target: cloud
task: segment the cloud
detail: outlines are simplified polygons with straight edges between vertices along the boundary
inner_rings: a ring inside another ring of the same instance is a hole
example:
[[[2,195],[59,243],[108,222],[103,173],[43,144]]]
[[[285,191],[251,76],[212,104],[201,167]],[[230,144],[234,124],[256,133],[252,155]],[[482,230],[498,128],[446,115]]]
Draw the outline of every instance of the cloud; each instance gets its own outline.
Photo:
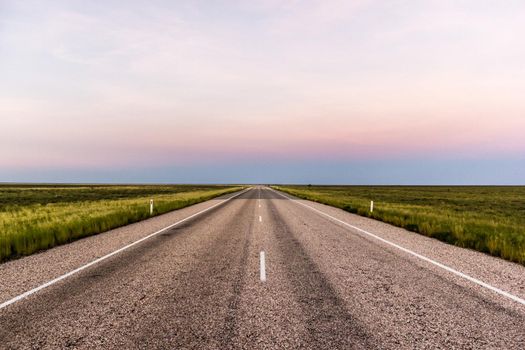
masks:
[[[38,2],[3,2],[7,9],[0,14],[0,112],[4,137],[0,138],[0,161],[3,167],[62,165],[81,167],[188,164],[253,158],[285,160],[322,158],[343,160],[428,155],[513,155],[525,151],[525,144],[519,131],[525,129],[523,93],[525,89],[525,49],[521,43],[525,20],[520,1],[502,5],[488,1],[443,2],[427,1],[276,1],[168,2],[137,3],[61,1],[45,4]]]

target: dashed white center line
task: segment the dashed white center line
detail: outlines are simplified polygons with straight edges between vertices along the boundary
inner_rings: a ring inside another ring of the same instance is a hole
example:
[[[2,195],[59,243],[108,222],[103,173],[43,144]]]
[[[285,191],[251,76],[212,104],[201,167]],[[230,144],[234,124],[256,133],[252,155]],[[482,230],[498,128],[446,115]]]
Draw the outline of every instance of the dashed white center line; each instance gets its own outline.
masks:
[[[259,222],[262,222],[262,216],[259,216]]]
[[[266,252],[262,251],[260,253],[260,278],[261,282],[265,282],[266,280],[265,260],[265,253]]]

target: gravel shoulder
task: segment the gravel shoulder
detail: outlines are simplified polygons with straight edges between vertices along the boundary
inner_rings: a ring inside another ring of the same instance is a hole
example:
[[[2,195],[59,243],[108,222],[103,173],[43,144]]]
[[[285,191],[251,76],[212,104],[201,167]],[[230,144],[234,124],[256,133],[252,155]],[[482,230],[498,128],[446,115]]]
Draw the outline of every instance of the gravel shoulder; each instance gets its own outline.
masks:
[[[248,191],[240,196],[197,217],[160,234],[42,291],[8,307],[0,312],[0,324],[9,326],[0,327],[0,341],[2,348],[13,349],[42,348],[112,348],[116,349],[127,348],[159,349],[172,348],[225,348],[221,345],[231,343],[232,334],[227,330],[235,319],[236,301],[239,297],[239,287],[243,282],[246,271],[242,252],[250,233],[253,204],[249,197],[253,191]]]
[[[0,291],[0,303],[8,300],[27,291],[62,275],[148,235],[187,217],[212,206],[236,194],[234,193],[218,197],[208,201],[200,203],[115,229],[91,236],[32,255],[0,264],[0,274],[1,278]]]
[[[511,262],[476,251],[455,246],[379,221],[350,213],[340,209],[323,204],[301,199],[279,192],[282,195],[315,208],[338,219],[360,228],[413,251],[492,285],[519,297],[525,300],[525,266]],[[372,240],[377,244],[383,246],[387,251],[396,249],[370,238],[354,230],[353,234],[361,236],[365,239]],[[312,211],[310,215],[319,215]],[[516,304],[511,302],[510,306]],[[434,268],[432,265],[427,268]]]
[[[395,349],[402,348],[454,348],[521,349],[525,341],[525,309],[520,305],[403,252],[351,230],[292,201],[284,199],[273,192],[268,192],[268,199],[275,208],[276,221],[281,221],[281,227],[288,227],[288,237],[304,254],[309,264],[313,265],[301,280],[302,286],[310,297],[315,288],[307,288],[309,279],[317,272],[317,284],[324,280],[324,284],[331,287],[341,306],[339,314],[344,313],[351,321],[345,323],[347,327],[354,327],[368,335],[366,347]],[[388,233],[392,236],[403,236],[404,230],[381,223],[380,234]],[[473,253],[469,250],[453,247],[463,264],[471,258],[470,264],[476,265],[478,261],[469,254],[462,256],[460,252]],[[364,227],[351,220],[355,215],[344,212],[337,218],[369,230],[371,225]],[[341,326],[326,327],[335,337],[345,329]],[[513,276],[515,284],[523,283],[525,277],[524,273]],[[328,324],[337,324],[337,313],[332,312]],[[426,244],[438,243],[436,249],[449,247],[438,241],[432,240]],[[489,260],[482,263],[490,265],[491,260],[501,261],[489,256],[482,256]],[[325,307],[329,298],[325,295],[322,299]],[[406,232],[410,237],[428,239]],[[360,336],[351,336],[352,340],[360,340]],[[417,242],[411,245],[417,248]],[[305,201],[309,206],[313,203]]]

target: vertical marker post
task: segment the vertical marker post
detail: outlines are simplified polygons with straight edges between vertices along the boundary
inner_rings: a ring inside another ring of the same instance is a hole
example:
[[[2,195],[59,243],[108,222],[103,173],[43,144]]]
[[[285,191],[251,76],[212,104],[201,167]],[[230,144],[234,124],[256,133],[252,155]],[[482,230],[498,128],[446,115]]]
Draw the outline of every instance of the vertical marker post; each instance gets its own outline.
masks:
[[[370,204],[370,211],[372,214],[374,207],[374,201],[371,201]]]
[[[154,203],[153,199],[150,199],[150,215],[154,214],[153,213],[153,203]]]

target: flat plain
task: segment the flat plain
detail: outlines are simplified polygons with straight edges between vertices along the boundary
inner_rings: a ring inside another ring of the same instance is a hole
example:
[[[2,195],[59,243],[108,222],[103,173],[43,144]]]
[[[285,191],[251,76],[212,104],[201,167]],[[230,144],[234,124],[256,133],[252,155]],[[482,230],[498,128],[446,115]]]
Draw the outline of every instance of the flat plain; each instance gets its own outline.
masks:
[[[273,186],[280,190],[301,198],[337,207],[353,213],[373,218],[465,248],[470,248],[525,265],[525,186],[310,186]],[[374,210],[370,211],[370,201],[374,201]]]
[[[0,262],[16,257],[27,255],[81,238],[148,218],[150,214],[150,199],[154,200],[153,215],[157,215],[239,190],[240,186],[188,185],[59,185],[5,184],[0,186]]]

